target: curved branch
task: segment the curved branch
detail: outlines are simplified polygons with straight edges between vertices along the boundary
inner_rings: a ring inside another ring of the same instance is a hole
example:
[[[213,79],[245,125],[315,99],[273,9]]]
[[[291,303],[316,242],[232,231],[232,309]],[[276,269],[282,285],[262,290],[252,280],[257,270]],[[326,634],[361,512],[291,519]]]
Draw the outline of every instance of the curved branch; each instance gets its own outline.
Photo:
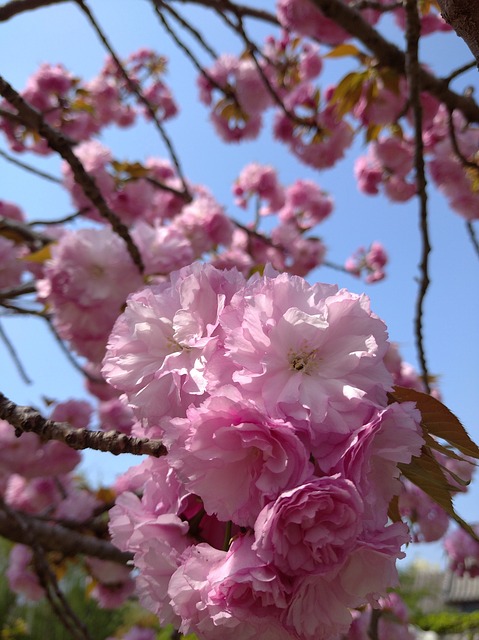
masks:
[[[405,4],[407,20],[406,37],[407,42],[406,65],[406,71],[409,88],[409,100],[413,114],[414,126],[414,160],[416,185],[419,202],[420,228],[422,247],[420,267],[419,289],[416,304],[415,323],[416,341],[423,382],[427,393],[431,392],[429,381],[430,377],[428,370],[424,342],[423,323],[424,303],[430,282],[429,273],[429,255],[431,251],[428,223],[428,209],[427,184],[425,171],[423,137],[422,124],[423,120],[422,107],[420,98],[421,86],[420,66],[418,56],[418,50],[420,34],[420,22],[417,5],[417,0],[406,0]]]
[[[9,2],[0,6],[0,22],[9,20],[11,18],[21,13],[39,8],[42,8],[50,5],[63,3],[70,0],[12,0]]]
[[[0,75],[0,94],[15,108],[27,127],[39,133],[47,142],[50,148],[58,153],[71,167],[75,180],[81,187],[87,197],[98,210],[103,217],[111,224],[112,228],[125,242],[133,262],[137,265],[142,274],[144,270],[144,265],[138,249],[131,237],[128,229],[108,206],[92,176],[88,174],[83,165],[72,149],[71,143],[64,135],[47,124],[40,113],[24,100],[20,94]]]
[[[160,441],[128,436],[116,431],[93,431],[86,429],[76,429],[67,423],[54,421],[46,419],[37,411],[31,407],[16,405],[0,392],[0,418],[10,423],[15,429],[18,436],[25,432],[34,432],[44,440],[57,440],[66,444],[75,450],[92,449],[109,452],[115,455],[126,453],[137,455],[147,455],[158,457],[166,455],[167,451],[165,447]]]
[[[178,175],[183,187],[184,197],[189,203],[193,199],[189,191],[187,182],[182,170],[179,158],[174,148],[173,144],[157,114],[155,109],[152,104],[145,96],[140,89],[137,83],[133,81],[125,69],[116,53],[109,42],[86,3],[85,0],[74,0],[84,13],[98,37],[113,59],[119,72],[125,81],[129,91],[134,94],[145,107],[164,143],[167,148]]]
[[[360,13],[340,0],[309,0],[327,17],[333,20],[354,37],[361,41],[376,57],[380,66],[388,67],[405,76],[406,62],[405,54],[397,47],[387,40],[362,17]],[[469,96],[463,96],[449,89],[447,82],[434,76],[420,67],[419,72],[419,79],[421,90],[429,92],[450,108],[459,109],[470,122],[479,122],[479,105]]]
[[[0,501],[0,535],[14,542],[29,546],[32,539],[45,550],[62,552],[65,556],[75,556],[80,554],[124,564],[133,559],[133,554],[121,551],[110,542],[88,535],[81,534],[58,524],[52,524],[46,523],[32,516],[12,509]]]

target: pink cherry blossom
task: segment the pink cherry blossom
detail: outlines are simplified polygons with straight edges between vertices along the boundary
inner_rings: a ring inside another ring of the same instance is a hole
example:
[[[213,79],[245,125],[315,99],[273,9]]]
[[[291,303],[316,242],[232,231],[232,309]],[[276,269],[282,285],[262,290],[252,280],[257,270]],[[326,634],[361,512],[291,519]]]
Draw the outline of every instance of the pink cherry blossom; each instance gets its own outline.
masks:
[[[182,415],[190,402],[199,403],[206,390],[205,361],[216,347],[215,331],[219,321],[219,315],[228,299],[245,282],[238,272],[221,272],[210,266],[203,267],[196,263],[175,273],[172,282],[141,290],[128,298],[126,310],[116,323],[111,336],[102,372],[111,384],[127,394],[130,403],[138,418],[146,418],[149,422],[146,426],[157,426],[160,418],[167,415]]]
[[[339,568],[354,548],[362,527],[363,501],[351,481],[336,476],[328,477],[324,476],[307,482],[281,494],[274,503],[267,505],[258,516],[255,525],[255,541],[254,548],[262,559],[271,563],[287,575],[294,576],[299,574],[318,573],[329,573]]]
[[[309,420],[313,430],[322,425],[334,423],[333,417],[347,410],[354,399],[385,403],[385,390],[389,387],[391,378],[382,361],[387,349],[387,337],[383,323],[370,312],[368,299],[328,285],[308,285],[298,277],[280,275],[275,278],[259,279],[237,295],[221,316],[221,323],[226,335],[225,344],[227,355],[237,367],[232,379],[253,398],[259,397],[270,414],[291,418]],[[349,430],[338,424],[334,429]]]
[[[165,442],[176,436],[169,453],[169,461],[178,471],[188,490],[200,496],[208,513],[215,513],[221,521],[231,520],[240,526],[253,526],[257,515],[266,503],[273,500],[284,490],[296,486],[312,474],[312,466],[309,462],[309,454],[295,433],[291,425],[280,420],[273,420],[262,414],[252,405],[248,405],[236,389],[219,388],[218,395],[209,398],[198,408],[192,407],[188,410],[185,424],[171,422],[172,437],[167,430]],[[178,430],[187,430],[181,436],[177,435]]]

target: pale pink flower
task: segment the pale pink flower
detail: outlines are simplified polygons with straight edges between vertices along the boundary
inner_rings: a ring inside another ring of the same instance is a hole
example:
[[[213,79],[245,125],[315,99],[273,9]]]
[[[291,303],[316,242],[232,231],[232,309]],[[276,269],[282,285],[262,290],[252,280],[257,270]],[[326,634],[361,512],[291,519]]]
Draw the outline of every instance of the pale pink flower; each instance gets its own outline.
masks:
[[[85,400],[73,400],[66,401],[56,404],[50,416],[51,421],[64,422],[75,428],[88,428],[93,412],[93,408],[90,403]]]
[[[331,576],[311,575],[303,577],[296,582],[289,606],[282,620],[287,629],[291,630],[293,637],[308,640],[336,640],[349,629],[352,619],[352,615],[348,604],[348,600],[334,574]]]
[[[0,217],[10,218],[11,219],[20,222],[24,222],[26,218],[24,212],[20,207],[15,204],[5,200],[0,200]]]
[[[203,266],[195,262],[191,267],[187,267],[173,274],[171,282],[144,289],[129,297],[126,309],[113,328],[104,362],[103,374],[112,385],[127,395],[137,417],[148,419],[147,427],[156,426],[160,418],[167,415],[181,415],[190,403],[199,404],[206,390],[205,363],[216,348],[216,331],[220,314],[229,298],[244,284],[244,278],[236,271],[222,272],[208,265]]]
[[[140,251],[145,265],[145,275],[167,274],[182,267],[189,265],[196,257],[191,243],[182,230],[182,225],[172,226],[162,226],[158,224],[151,225],[143,221],[138,221],[132,229],[132,237]]]
[[[28,252],[26,247],[17,244],[6,237],[0,236],[0,289],[6,289],[18,286],[21,282],[22,276],[27,267],[25,262],[22,260]]]
[[[226,334],[225,345],[227,355],[238,369],[233,374],[233,381],[252,398],[260,398],[270,415],[310,421],[312,429],[327,433],[326,424],[334,431],[349,432],[349,427],[341,423],[341,415],[347,413],[356,400],[366,404],[370,402],[386,405],[386,390],[390,388],[391,378],[384,365],[383,358],[387,350],[387,336],[384,324],[370,311],[368,299],[325,284],[308,285],[300,278],[284,274],[276,277],[257,279],[236,296],[222,314],[221,323]]]
[[[82,229],[66,233],[57,244],[52,246],[52,258],[45,263],[44,278],[36,282],[39,298],[49,304],[53,311],[55,327],[62,338],[71,342],[74,349],[80,354],[97,361],[101,359],[109,333],[129,293],[141,285],[142,279],[128,252],[124,241],[108,228]]]
[[[90,575],[93,579],[93,586],[89,595],[96,600],[101,608],[108,609],[112,609],[120,607],[135,590],[135,583],[131,576],[131,568],[116,562],[108,561],[92,557],[87,557],[86,562]]]
[[[28,547],[17,543],[12,549],[9,556],[9,565],[5,574],[7,578],[10,589],[14,592],[23,595],[30,600],[35,601],[40,600],[45,594],[37,576],[33,569],[33,551]]]
[[[450,569],[461,576],[465,574],[474,577],[479,576],[479,543],[474,538],[461,528],[456,528],[444,538],[443,545],[448,558]],[[472,527],[477,536],[479,533],[479,524],[473,524]]]
[[[414,403],[407,402],[392,404],[375,414],[369,422],[352,433],[347,441],[338,446],[328,461],[333,461],[333,454],[337,461],[332,468],[327,469],[329,473],[338,473],[352,481],[362,497],[365,507],[363,518],[364,526],[375,528],[384,526],[387,522],[387,514],[388,506],[393,496],[401,492],[402,486],[399,480],[400,472],[397,464],[408,464],[413,456],[419,456],[424,442],[420,426],[421,416]]]

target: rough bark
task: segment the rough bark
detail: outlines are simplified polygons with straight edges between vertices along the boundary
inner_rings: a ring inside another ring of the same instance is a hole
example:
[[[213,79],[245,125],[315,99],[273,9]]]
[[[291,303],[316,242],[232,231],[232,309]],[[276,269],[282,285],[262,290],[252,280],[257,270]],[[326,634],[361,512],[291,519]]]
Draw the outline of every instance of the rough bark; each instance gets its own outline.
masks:
[[[438,0],[442,15],[444,19],[465,42],[474,56],[479,68],[479,2],[476,0]]]

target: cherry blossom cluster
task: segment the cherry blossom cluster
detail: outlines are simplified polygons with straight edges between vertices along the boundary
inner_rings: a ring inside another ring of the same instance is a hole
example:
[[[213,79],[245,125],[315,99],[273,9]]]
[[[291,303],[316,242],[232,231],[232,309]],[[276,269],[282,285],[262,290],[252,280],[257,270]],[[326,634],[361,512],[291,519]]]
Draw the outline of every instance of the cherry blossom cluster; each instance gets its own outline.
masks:
[[[109,59],[97,77],[88,82],[83,82],[62,65],[42,64],[36,73],[29,78],[27,85],[21,94],[26,101],[41,113],[47,123],[59,130],[70,139],[76,142],[88,139],[112,123],[122,127],[132,126],[139,114],[151,119],[150,113],[133,91],[141,85],[143,94],[158,119],[166,120],[174,116],[178,110],[170,91],[164,81],[166,69],[166,59],[150,50],[143,49],[126,58],[123,65],[130,79],[128,84],[113,59]],[[44,155],[52,152],[44,140],[15,119],[0,116],[0,128],[6,136],[12,150],[17,152],[30,151]],[[8,102],[2,101],[0,105],[6,112],[13,111]]]
[[[420,416],[413,403],[388,404],[387,395],[393,380],[385,362],[389,347],[385,324],[370,310],[368,299],[323,283],[310,286],[300,277],[269,271],[246,280],[239,272],[197,263],[172,273],[167,281],[137,291],[128,298],[126,308],[113,327],[102,371],[108,382],[125,396],[137,420],[134,432],[162,438],[169,450],[166,459],[149,459],[127,473],[117,484],[120,494],[109,516],[112,539],[121,549],[133,551],[138,572],[137,587],[142,604],[185,633],[195,632],[200,638],[274,638],[331,639],[348,630],[352,621],[350,609],[375,602],[398,582],[395,564],[410,536],[405,523],[388,521],[389,501],[401,491],[398,462],[406,463],[421,450]]]
[[[0,420],[0,494],[3,502],[17,513],[38,517],[48,522],[65,524],[74,528],[87,527],[97,510],[104,510],[104,501],[83,483],[74,472],[81,460],[80,454],[66,445],[57,441],[42,442],[35,433],[23,433],[19,438],[10,424]],[[89,594],[104,608],[117,608],[133,593],[135,585],[128,567],[114,562],[87,556],[85,566],[90,585]],[[36,572],[33,549],[22,544],[15,544],[9,555],[9,564],[6,574],[10,588],[31,600],[38,600],[44,596],[44,589]],[[92,416],[92,407],[87,401],[72,400],[56,404],[49,418],[58,422],[67,422],[74,428],[87,428]]]

